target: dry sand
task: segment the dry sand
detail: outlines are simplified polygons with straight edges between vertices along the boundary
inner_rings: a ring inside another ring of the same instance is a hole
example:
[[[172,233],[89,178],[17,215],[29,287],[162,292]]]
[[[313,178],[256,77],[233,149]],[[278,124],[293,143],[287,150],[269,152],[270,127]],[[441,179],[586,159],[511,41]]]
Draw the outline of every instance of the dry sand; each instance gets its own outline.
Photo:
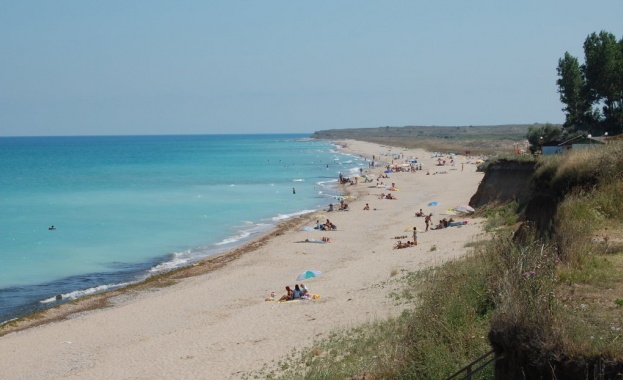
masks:
[[[434,213],[433,221],[437,222],[445,209],[468,202],[482,178],[474,163],[457,157],[455,166],[438,167],[429,152],[385,147],[370,143],[344,140],[344,151],[370,158],[389,152],[418,157],[426,170],[391,174],[386,183],[395,183],[399,191],[391,192],[398,200],[380,200],[377,195],[389,192],[368,182],[346,187],[348,191],[360,196],[350,203],[350,211],[318,212],[321,216],[311,215],[297,219],[296,228],[269,239],[267,243],[208,273],[183,279],[176,285],[139,292],[127,292],[111,299],[113,306],[73,315],[68,318],[8,334],[0,338],[0,379],[239,379],[246,373],[284,358],[295,349],[305,349],[335,329],[353,327],[363,323],[398,315],[404,306],[396,305],[387,295],[402,286],[397,282],[388,282],[396,272],[417,270],[459,257],[468,252],[465,243],[475,240],[483,233],[481,220],[473,219],[465,226],[418,233],[418,247],[393,249],[396,236],[411,235],[404,230],[412,225],[424,230],[424,218],[414,217],[418,209]],[[322,276],[304,281],[312,293],[320,295],[321,299],[280,303],[263,300],[274,290],[279,298],[286,285],[294,285],[298,274],[310,269],[323,271]],[[314,226],[317,218],[323,221],[328,218],[339,227],[337,231],[301,231],[302,226]],[[332,239],[328,244],[305,243],[304,239],[320,239],[324,236]],[[392,155],[382,155],[381,162],[392,162]],[[383,172],[382,166],[369,170],[376,174]],[[427,207],[429,201],[439,201],[439,206]],[[369,203],[371,210],[363,211],[364,203]]]

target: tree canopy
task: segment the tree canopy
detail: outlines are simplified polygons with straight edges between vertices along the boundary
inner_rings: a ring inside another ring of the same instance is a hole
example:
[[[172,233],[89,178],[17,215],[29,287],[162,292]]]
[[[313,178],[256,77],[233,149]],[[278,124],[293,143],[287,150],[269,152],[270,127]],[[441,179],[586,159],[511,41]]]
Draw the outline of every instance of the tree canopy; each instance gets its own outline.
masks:
[[[602,135],[607,132],[612,135],[623,133],[623,38],[619,40],[611,33],[602,31],[598,34],[593,33],[587,37],[584,43],[584,63],[580,64],[577,58],[566,52],[563,58],[559,59],[557,70],[559,78],[557,82],[561,102],[565,105],[564,109],[566,120],[563,126],[566,133],[571,135],[583,133],[590,133],[596,135]]]
[[[539,127],[529,127],[526,137],[530,145],[530,150],[533,154],[536,151],[541,149],[542,144],[562,139],[566,135],[564,130],[558,126],[554,125],[548,123],[543,126]]]

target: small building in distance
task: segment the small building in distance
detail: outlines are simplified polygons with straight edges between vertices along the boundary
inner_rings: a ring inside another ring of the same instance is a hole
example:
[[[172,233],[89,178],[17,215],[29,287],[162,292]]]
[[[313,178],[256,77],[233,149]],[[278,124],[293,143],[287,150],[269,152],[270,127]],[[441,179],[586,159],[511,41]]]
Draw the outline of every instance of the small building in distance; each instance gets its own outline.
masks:
[[[594,147],[601,146],[605,144],[608,138],[607,136],[599,137],[593,137],[590,135],[580,135],[561,142],[555,141],[547,142],[542,145],[542,155],[549,155],[561,153],[573,149],[584,149]]]

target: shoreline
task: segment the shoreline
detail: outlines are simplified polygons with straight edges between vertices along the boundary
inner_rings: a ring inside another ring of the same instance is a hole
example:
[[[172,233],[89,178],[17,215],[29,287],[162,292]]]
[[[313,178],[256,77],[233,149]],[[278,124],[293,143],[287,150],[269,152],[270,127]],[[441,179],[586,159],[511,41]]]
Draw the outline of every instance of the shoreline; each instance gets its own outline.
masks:
[[[14,330],[6,327],[27,320],[37,320],[37,324],[49,317],[45,314],[54,314],[50,318],[56,320],[60,316],[72,313],[57,309],[66,307],[72,310],[82,309],[80,303],[86,300],[90,303],[101,302],[103,298],[109,298],[108,294],[117,294],[126,290],[144,286],[155,278],[162,278],[215,258],[237,252],[248,245],[252,247],[255,240],[259,240],[279,229],[281,224],[297,219],[306,213],[315,213],[314,209],[319,206],[317,201],[310,196],[309,208],[299,204],[297,209],[287,211],[277,210],[273,213],[251,222],[249,227],[246,221],[240,220],[238,225],[234,225],[233,234],[206,244],[207,249],[200,249],[205,252],[198,254],[181,265],[176,263],[177,256],[182,250],[161,254],[157,257],[151,257],[139,263],[145,267],[132,273],[122,279],[116,278],[107,282],[99,275],[118,272],[104,270],[70,275],[53,279],[45,283],[36,283],[21,285],[14,285],[15,288],[41,288],[43,284],[49,292],[40,292],[41,296],[22,305],[18,304],[0,319],[0,336]],[[337,185],[326,183],[337,180],[337,171],[330,181],[319,179],[316,185],[327,199],[340,194],[340,189]],[[76,287],[61,290],[52,289],[55,283],[67,283],[74,282]],[[98,277],[100,282],[89,283],[86,287],[81,287],[84,283],[80,278]],[[327,158],[339,148],[330,142],[325,142],[331,146],[327,150]],[[185,277],[182,273],[175,275]],[[29,321],[28,326],[34,324]],[[62,297],[62,301],[57,301]]]
[[[329,216],[338,226],[337,232],[301,231],[302,226],[314,225],[321,212],[296,217],[280,223],[272,230],[240,247],[129,287],[80,299],[43,312],[55,316],[32,316],[30,322],[8,331],[0,331],[0,347],[7,345],[25,347],[0,360],[0,365],[13,362],[18,368],[40,378],[72,377],[109,378],[114,376],[119,360],[134,376],[155,377],[194,377],[187,371],[208,370],[217,378],[239,378],[243,372],[256,370],[287,353],[293,347],[307,347],[336,328],[346,328],[377,319],[398,315],[405,306],[395,305],[387,297],[395,272],[425,268],[459,257],[470,250],[463,245],[482,232],[477,220],[460,229],[422,233],[419,247],[393,250],[394,237],[411,224],[423,225],[422,218],[415,218],[413,212],[435,196],[440,203],[467,203],[482,176],[473,167],[461,174],[457,172],[426,176],[425,171],[392,174],[389,180],[399,184],[398,201],[377,199],[381,190],[361,183],[341,188],[358,196],[347,212],[334,212]],[[307,269],[320,269],[324,274],[307,282],[311,292],[321,296],[318,300],[282,304],[263,301],[274,290],[280,295],[285,284],[293,284],[297,274]],[[337,143],[341,151],[368,158],[384,149],[406,150],[346,139],[344,145]],[[64,354],[77,348],[90,354],[69,370],[63,362]],[[29,367],[26,362],[35,341],[37,352],[52,369],[43,364]],[[331,237],[330,244],[293,244],[309,238],[319,239],[321,235]],[[151,350],[166,358],[161,368],[145,355]],[[432,162],[428,152],[409,150],[426,161]],[[171,354],[188,351],[185,361]],[[73,342],[57,353],[59,342]],[[296,327],[292,321],[302,321],[303,330]],[[360,211],[367,202],[374,210]],[[455,191],[449,189],[448,182],[458,184]],[[376,174],[385,169],[378,167],[371,170]]]

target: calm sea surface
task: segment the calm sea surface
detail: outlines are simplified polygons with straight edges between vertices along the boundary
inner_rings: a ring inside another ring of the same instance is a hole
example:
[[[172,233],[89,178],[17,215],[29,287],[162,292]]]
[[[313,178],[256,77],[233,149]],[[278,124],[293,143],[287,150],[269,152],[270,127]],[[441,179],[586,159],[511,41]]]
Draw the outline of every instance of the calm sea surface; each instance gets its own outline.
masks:
[[[338,153],[330,143],[306,139],[307,135],[180,135],[176,136],[40,137],[0,137],[0,322],[28,314],[84,295],[116,288],[234,247],[268,230],[280,221],[324,207],[336,198],[336,179],[340,171],[348,176],[367,164],[359,158]],[[63,294],[62,302],[55,299],[57,294]]]

